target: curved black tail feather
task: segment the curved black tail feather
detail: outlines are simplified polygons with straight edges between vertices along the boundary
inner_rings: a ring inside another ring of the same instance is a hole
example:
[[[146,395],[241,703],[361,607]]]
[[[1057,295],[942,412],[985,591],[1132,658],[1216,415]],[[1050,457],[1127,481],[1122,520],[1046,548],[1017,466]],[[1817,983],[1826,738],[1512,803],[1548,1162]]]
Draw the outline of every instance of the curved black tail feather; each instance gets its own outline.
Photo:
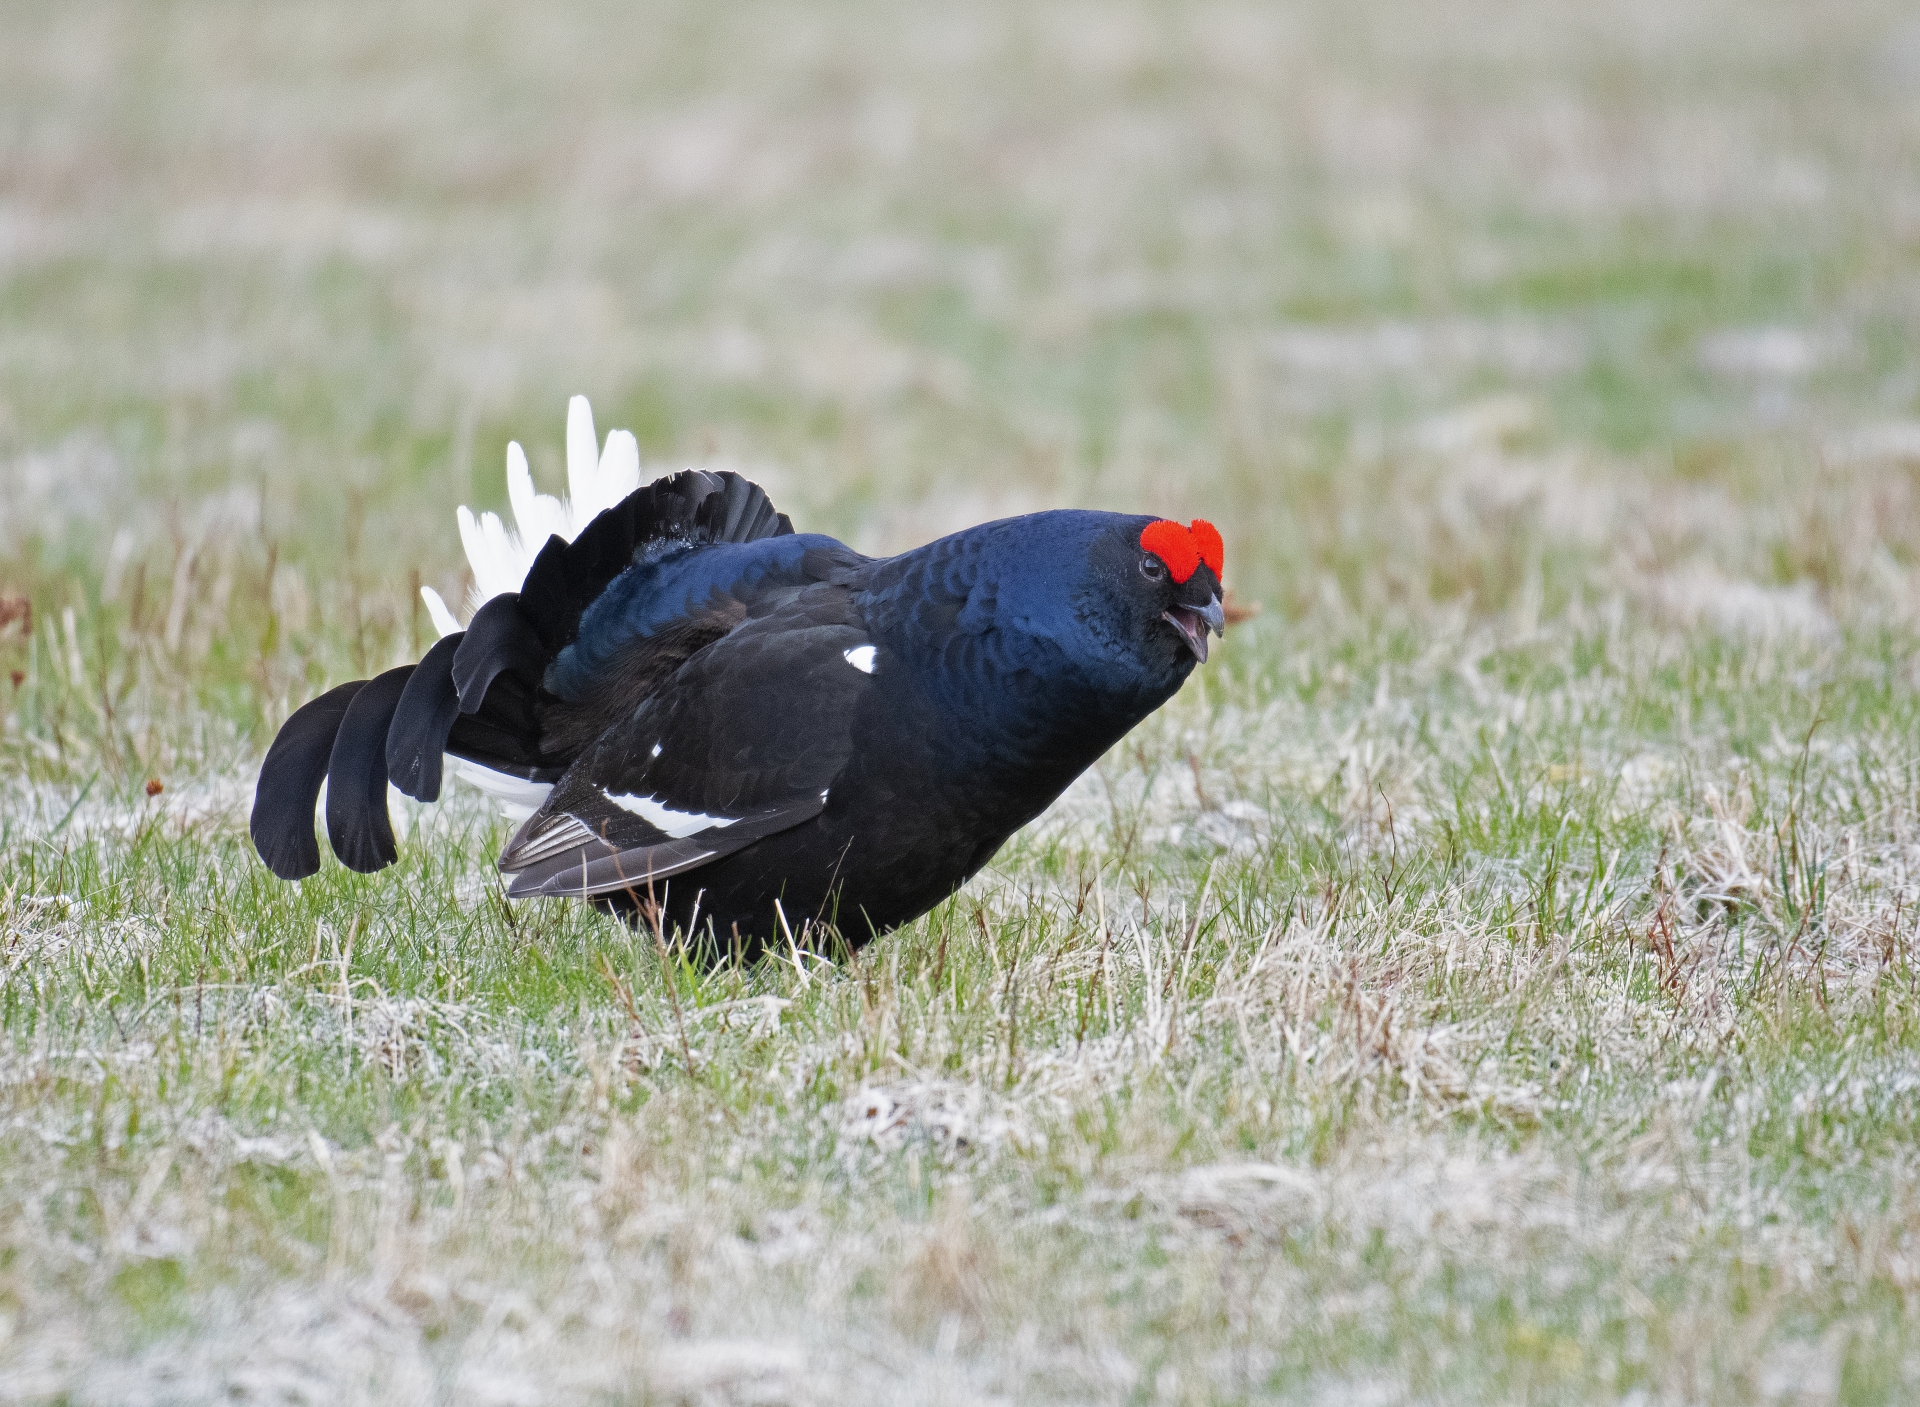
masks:
[[[469,624],[452,661],[452,678],[459,700],[459,711],[468,716],[479,712],[491,685],[502,672],[518,673],[523,683],[537,687],[544,664],[550,656],[523,608],[518,593],[504,593],[484,603]]]
[[[337,733],[351,703],[368,681],[353,681],[338,686],[301,707],[283,725],[270,748],[259,775],[249,831],[258,853],[273,873],[284,881],[302,879],[318,871],[320,858],[314,830],[314,811],[320,788],[326,776]]]
[[[325,811],[329,841],[337,857],[350,869],[369,874],[389,865],[398,857],[387,804],[386,738],[394,710],[415,667],[408,664],[385,672],[366,683],[350,704],[336,734],[327,767],[328,784]]]
[[[421,802],[437,802],[442,786],[443,758],[450,730],[459,714],[459,696],[452,677],[453,659],[465,635],[457,631],[434,644],[415,668],[400,698],[385,742],[387,770],[392,783],[403,793]]]

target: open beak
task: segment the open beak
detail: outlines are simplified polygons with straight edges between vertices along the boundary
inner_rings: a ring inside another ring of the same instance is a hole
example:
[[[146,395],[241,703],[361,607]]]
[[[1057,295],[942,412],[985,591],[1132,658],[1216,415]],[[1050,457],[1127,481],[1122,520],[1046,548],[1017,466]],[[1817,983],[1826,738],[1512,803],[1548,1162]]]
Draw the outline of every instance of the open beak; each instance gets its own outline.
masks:
[[[1208,632],[1224,636],[1225,615],[1221,599],[1216,594],[1204,608],[1176,605],[1163,614],[1163,618],[1175,626],[1199,662],[1204,663],[1208,657]]]

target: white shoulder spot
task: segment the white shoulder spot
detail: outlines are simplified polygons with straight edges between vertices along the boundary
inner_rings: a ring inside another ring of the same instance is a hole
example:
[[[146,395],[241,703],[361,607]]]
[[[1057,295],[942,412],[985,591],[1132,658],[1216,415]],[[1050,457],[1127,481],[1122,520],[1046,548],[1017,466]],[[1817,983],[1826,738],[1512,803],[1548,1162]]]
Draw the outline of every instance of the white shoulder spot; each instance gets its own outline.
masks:
[[[855,668],[870,675],[874,673],[876,668],[876,647],[870,644],[850,648],[842,653],[847,662]]]
[[[663,748],[661,743],[657,742],[651,747],[650,756],[658,758],[662,754]]]
[[[721,829],[732,825],[739,819],[678,811],[668,807],[655,798],[612,793],[603,789],[603,794],[611,803],[639,817],[658,830],[674,839],[685,838],[710,829]]]

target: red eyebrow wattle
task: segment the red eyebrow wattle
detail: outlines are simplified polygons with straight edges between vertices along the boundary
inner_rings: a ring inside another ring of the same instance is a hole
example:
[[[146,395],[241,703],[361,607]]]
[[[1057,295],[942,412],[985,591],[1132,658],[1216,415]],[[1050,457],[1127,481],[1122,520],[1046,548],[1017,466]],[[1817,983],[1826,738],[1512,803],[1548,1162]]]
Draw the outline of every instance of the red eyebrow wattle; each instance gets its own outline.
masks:
[[[1205,563],[1217,578],[1224,577],[1224,547],[1221,535],[1215,526],[1206,520],[1194,519],[1190,525],[1189,531],[1198,552],[1201,561]]]
[[[1202,560],[1201,550],[1189,529],[1169,520],[1155,520],[1144,529],[1140,541],[1142,549],[1154,554],[1166,565],[1173,581],[1183,584],[1190,579]]]

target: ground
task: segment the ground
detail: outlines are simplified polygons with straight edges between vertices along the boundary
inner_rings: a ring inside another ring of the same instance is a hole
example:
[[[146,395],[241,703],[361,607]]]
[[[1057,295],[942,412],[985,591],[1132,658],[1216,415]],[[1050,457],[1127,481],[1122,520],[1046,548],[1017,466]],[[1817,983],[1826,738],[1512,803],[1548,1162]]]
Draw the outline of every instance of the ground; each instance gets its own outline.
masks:
[[[0,62],[0,1403],[1900,1403],[1920,1396],[1920,679],[1920,24],[1901,0],[1204,4],[301,4],[9,0]],[[501,506],[509,437],[558,490],[565,397],[580,391],[662,471],[693,462],[747,469],[800,524],[882,552],[1002,513],[1073,503],[1217,521],[1242,622],[1193,681],[945,908],[848,960],[694,972],[661,944],[566,904],[507,904],[490,861],[508,831],[471,796],[397,811],[407,833],[393,870],[274,882],[245,840],[252,775],[275,725],[319,689],[414,656],[431,633],[415,587],[463,594],[454,505]]]

